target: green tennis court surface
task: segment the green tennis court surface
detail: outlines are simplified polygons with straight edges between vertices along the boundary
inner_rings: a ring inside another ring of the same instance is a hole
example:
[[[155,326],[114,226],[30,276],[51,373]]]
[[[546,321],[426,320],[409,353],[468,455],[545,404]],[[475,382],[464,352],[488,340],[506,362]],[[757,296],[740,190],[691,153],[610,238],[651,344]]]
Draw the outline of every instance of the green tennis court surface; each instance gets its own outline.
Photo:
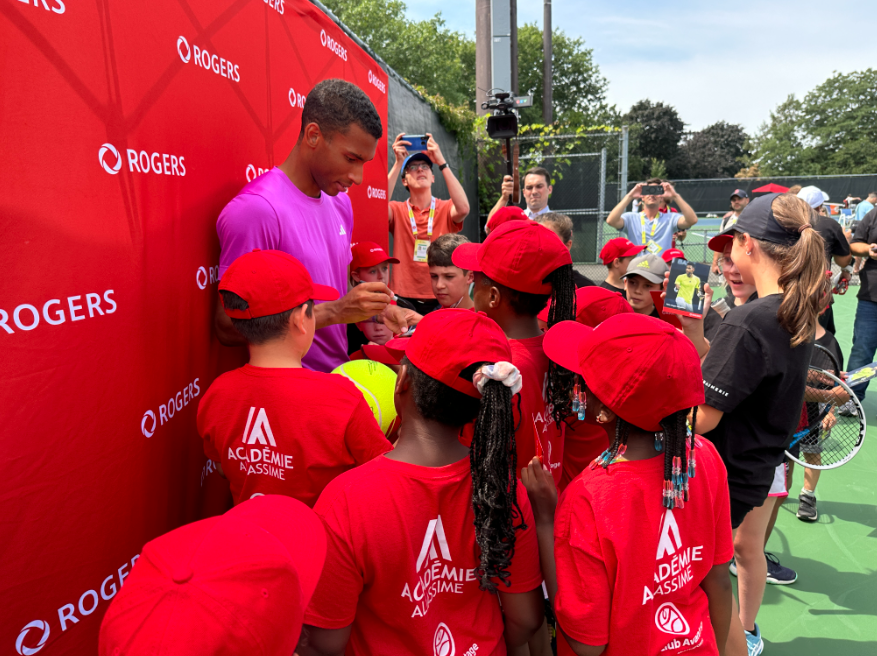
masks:
[[[796,467],[794,484],[788,499],[781,509],[767,549],[780,557],[782,564],[798,571],[797,583],[786,586],[768,585],[758,620],[765,642],[764,656],[866,656],[877,656],[877,385],[872,383],[864,405],[868,427],[865,443],[856,458],[839,469],[823,472],[817,488],[819,519],[813,524],[796,519],[797,498],[803,483],[803,471]],[[836,297],[834,308],[837,337],[846,359],[850,354],[857,288],[851,288],[847,295]]]

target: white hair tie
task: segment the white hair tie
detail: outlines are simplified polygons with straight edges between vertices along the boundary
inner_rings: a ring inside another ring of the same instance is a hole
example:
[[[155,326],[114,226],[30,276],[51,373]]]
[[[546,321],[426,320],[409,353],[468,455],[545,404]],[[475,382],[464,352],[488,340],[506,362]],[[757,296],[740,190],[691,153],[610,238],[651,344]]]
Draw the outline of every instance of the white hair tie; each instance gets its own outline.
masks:
[[[480,393],[483,393],[484,386],[488,380],[493,380],[501,382],[507,387],[511,389],[512,395],[517,394],[522,388],[522,377],[520,371],[511,362],[499,362],[495,364],[487,364],[480,367],[473,376],[473,382]]]

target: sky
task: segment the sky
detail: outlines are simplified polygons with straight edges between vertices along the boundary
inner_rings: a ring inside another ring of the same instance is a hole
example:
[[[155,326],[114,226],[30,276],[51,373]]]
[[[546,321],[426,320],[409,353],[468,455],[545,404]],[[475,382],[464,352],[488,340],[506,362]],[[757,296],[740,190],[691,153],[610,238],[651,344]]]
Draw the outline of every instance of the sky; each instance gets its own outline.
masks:
[[[756,131],[776,106],[793,93],[800,98],[835,72],[847,73],[874,66],[874,6],[864,0],[833,0],[827,3],[808,0],[740,0],[732,5],[704,0],[666,0],[657,3],[640,0],[552,0],[553,24],[569,35],[582,37],[609,84],[607,100],[624,113],[637,101],[644,98],[674,105],[688,130],[698,130],[721,120],[742,125],[750,134]],[[426,19],[440,11],[448,26],[474,37],[475,0],[407,0],[409,19]],[[543,3],[538,0],[518,0],[518,23],[542,23]]]

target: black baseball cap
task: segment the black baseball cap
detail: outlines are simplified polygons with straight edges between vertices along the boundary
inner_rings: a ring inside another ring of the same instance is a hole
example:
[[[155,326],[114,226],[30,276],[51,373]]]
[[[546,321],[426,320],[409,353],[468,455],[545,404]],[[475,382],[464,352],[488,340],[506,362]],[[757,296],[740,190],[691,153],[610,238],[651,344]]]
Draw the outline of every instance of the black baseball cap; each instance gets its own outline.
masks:
[[[750,234],[752,238],[782,245],[794,245],[800,238],[800,231],[796,230],[789,231],[780,224],[775,217],[772,210],[772,205],[775,199],[782,194],[772,193],[760,197],[750,202],[741,213],[738,219],[730,224],[726,229],[710,239],[708,246],[713,251],[722,252],[728,240],[732,238],[735,232]]]
[[[740,198],[747,198],[749,197],[747,192],[741,189],[735,189],[733,193],[732,193],[730,197],[732,198],[736,196]]]

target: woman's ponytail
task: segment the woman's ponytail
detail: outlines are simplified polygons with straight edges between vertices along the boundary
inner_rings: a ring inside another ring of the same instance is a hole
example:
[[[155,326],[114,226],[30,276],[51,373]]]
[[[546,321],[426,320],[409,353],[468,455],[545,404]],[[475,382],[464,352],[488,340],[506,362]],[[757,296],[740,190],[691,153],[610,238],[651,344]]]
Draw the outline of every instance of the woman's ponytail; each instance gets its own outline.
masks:
[[[552,289],[547,323],[549,328],[563,320],[575,320],[576,314],[576,292],[572,264],[567,264],[560,267],[552,272],[545,280],[552,284]],[[563,419],[572,414],[572,393],[575,381],[575,374],[549,360],[549,398],[553,407],[553,417],[558,427]]]
[[[472,478],[472,504],[474,509],[476,542],[480,550],[480,561],[477,571],[480,589],[493,592],[496,588],[495,578],[508,585],[509,569],[514,551],[516,530],[526,528],[517,499],[517,466],[514,419],[512,409],[512,389],[499,380],[486,380],[481,388],[482,397],[470,449],[470,463]]]
[[[792,334],[791,345],[795,347],[809,340],[814,334],[819,315],[828,303],[830,284],[826,271],[824,240],[813,226],[818,216],[805,201],[789,194],[777,196],[772,205],[773,214],[778,223],[790,232],[800,232],[800,238],[793,245],[781,245],[759,240],[759,244],[766,255],[777,262],[780,268],[778,284],[783,289],[783,298],[777,315],[781,326]]]

